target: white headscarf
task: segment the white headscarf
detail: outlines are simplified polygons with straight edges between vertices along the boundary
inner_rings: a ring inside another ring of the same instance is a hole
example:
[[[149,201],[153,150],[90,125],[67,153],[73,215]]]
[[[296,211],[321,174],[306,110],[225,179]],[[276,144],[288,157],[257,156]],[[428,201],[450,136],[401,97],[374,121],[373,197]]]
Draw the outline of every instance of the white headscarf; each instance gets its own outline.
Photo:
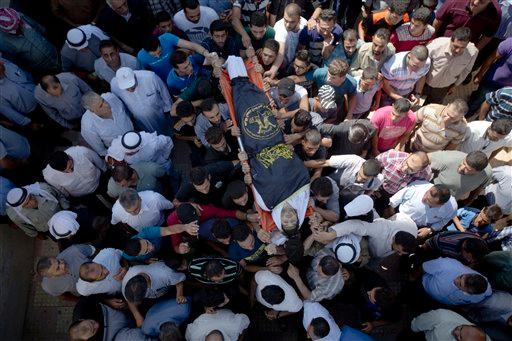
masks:
[[[46,191],[41,188],[40,184],[37,181],[36,183],[22,187],[27,190],[27,199],[28,195],[32,195],[39,196],[51,201],[58,203],[58,201],[53,195]],[[12,208],[21,219],[26,223],[33,226],[34,225],[30,219],[23,214],[22,209],[23,209],[22,205],[12,206],[7,202],[7,205]]]
[[[68,237],[75,234],[79,229],[80,226],[76,219],[77,218],[77,214],[71,211],[64,210],[54,214],[48,222],[49,230],[52,235],[57,239],[67,238]]]

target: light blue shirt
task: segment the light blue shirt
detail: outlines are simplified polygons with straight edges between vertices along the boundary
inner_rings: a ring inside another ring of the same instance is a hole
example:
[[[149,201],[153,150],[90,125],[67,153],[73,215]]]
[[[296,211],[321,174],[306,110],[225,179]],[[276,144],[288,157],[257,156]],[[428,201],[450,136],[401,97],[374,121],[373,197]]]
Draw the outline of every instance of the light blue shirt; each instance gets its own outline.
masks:
[[[160,302],[152,306],[147,313],[141,328],[142,332],[146,335],[154,337],[158,337],[160,332],[160,328],[163,323],[172,322],[179,326],[188,319],[191,311],[191,297],[187,297],[187,303],[182,304],[178,304],[174,298]]]
[[[455,285],[454,280],[459,276],[465,274],[479,274],[477,272],[459,262],[460,261],[450,258],[441,258],[443,257],[422,263],[424,272],[422,283],[425,290],[431,297],[441,303],[449,305],[462,305],[476,303],[480,302],[493,293],[489,283],[485,292],[481,294],[470,294],[463,291]]]

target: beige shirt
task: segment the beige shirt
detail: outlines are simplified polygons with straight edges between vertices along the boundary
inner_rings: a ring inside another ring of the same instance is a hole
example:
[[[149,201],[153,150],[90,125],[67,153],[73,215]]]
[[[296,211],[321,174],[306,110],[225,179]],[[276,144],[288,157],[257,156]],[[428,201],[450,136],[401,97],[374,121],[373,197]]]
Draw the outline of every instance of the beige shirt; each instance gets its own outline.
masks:
[[[367,42],[362,45],[359,50],[357,56],[351,64],[350,73],[353,76],[361,76],[364,69],[371,66],[376,67],[379,72],[383,64],[391,57],[395,54],[395,47],[390,43],[387,44],[386,48],[383,52],[380,60],[375,60],[372,50],[372,42]]]
[[[464,119],[456,123],[445,126],[441,116],[446,107],[446,106],[438,104],[431,104],[421,108],[416,112],[417,120],[422,122],[420,126],[412,140],[413,145],[419,150],[426,152],[430,152],[442,150],[451,143],[460,144],[464,138],[467,126],[466,120]]]
[[[459,85],[462,83],[471,71],[478,55],[478,50],[473,43],[470,42],[461,56],[453,56],[451,52],[450,45],[451,38],[447,37],[440,37],[435,39],[427,45],[429,52],[429,56],[431,60],[431,67],[429,72],[427,75],[426,83],[430,86],[436,88],[442,88],[451,86],[452,84]]]

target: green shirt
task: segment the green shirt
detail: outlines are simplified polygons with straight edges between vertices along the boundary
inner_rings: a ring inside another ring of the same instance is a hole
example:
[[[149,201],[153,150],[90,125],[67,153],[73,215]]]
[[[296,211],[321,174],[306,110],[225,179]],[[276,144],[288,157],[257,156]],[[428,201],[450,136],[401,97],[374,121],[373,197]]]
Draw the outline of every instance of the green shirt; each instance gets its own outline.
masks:
[[[251,43],[255,51],[259,51],[258,50],[263,48],[264,43],[269,39],[274,39],[275,35],[275,31],[274,30],[271,26],[267,26],[267,28],[264,35],[263,35],[262,39],[258,40],[256,40],[251,31],[249,27],[244,27],[245,30],[251,39]],[[237,34],[236,39],[238,46],[239,46],[243,47],[241,36]]]
[[[156,163],[152,162],[141,162],[129,166],[134,169],[138,176],[138,180],[136,188],[137,192],[149,190],[154,191],[159,193],[163,193],[163,188],[161,183],[159,179],[165,175],[165,169],[160,165]],[[108,183],[108,187],[107,194],[113,198],[117,198],[126,188],[122,187],[111,178],[110,178]]]

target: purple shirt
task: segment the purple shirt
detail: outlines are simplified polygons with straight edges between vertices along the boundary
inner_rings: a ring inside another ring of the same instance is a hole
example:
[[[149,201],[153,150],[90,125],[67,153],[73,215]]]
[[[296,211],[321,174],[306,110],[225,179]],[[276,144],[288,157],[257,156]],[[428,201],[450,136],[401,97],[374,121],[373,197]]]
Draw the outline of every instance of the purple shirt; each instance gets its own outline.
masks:
[[[311,58],[311,62],[321,67],[323,61],[322,52],[323,47],[324,43],[324,38],[317,31],[316,27],[309,31],[306,25],[301,31],[299,37],[299,44],[304,45],[306,49],[310,51]],[[335,25],[332,31],[333,39],[331,45],[335,46],[340,39],[342,35],[343,31],[340,25],[336,24]]]
[[[500,43],[497,50],[501,58],[496,61],[489,69],[485,76],[485,81],[492,84],[497,86],[499,88],[507,86],[512,86],[512,38],[508,38]]]

